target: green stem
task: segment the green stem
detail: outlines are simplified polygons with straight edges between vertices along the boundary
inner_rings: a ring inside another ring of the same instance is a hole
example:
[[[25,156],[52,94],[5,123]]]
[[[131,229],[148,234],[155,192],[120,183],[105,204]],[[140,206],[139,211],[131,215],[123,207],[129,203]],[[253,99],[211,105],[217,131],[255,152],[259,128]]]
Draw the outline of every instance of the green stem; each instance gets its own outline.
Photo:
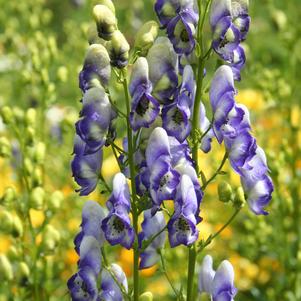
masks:
[[[131,179],[132,201],[132,207],[133,227],[136,234],[138,233],[138,215],[137,200],[137,196],[135,182],[135,169],[134,160],[133,143],[133,139],[132,130],[130,126],[129,116],[130,114],[130,98],[128,89],[127,76],[127,70],[122,68],[123,82],[122,81],[125,95],[127,114],[127,127],[128,149],[128,157],[130,172]],[[138,301],[139,295],[139,250],[137,246],[138,244],[137,240],[137,236],[136,236],[135,242],[134,247],[133,271],[134,301]]]
[[[197,258],[196,246],[194,243],[189,249],[188,271],[187,292],[187,301],[191,301],[194,300],[193,297],[194,277],[195,272],[196,256]]]

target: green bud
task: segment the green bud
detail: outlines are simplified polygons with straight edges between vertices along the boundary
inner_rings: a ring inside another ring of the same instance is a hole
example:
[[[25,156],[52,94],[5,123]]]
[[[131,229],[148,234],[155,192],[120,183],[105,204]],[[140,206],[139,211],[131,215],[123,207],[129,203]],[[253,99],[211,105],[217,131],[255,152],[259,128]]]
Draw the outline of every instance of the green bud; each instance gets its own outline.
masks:
[[[142,294],[139,296],[139,301],[152,301],[153,299],[153,294],[150,292],[146,292]]]
[[[145,56],[152,45],[153,45],[154,41],[158,35],[159,25],[154,21],[150,21],[146,23],[139,29],[135,42],[135,48],[137,48],[140,52],[140,56]]]
[[[117,20],[114,13],[113,13],[111,9],[104,5],[95,5],[93,9],[93,16],[97,26],[97,29],[99,37],[102,38],[107,41],[111,39],[113,34],[117,28]]]
[[[29,278],[30,272],[30,270],[27,264],[23,261],[22,261],[18,263],[17,272],[17,276],[19,280],[20,283],[25,284]]]
[[[28,126],[25,131],[26,138],[26,142],[28,145],[32,145],[34,142],[34,141],[36,134],[35,130],[32,126]]]
[[[2,118],[4,123],[6,124],[10,124],[12,123],[14,118],[13,117],[13,113],[10,107],[6,106],[5,106],[1,108],[0,114]]]
[[[64,196],[62,192],[58,190],[56,191],[54,191],[51,195],[48,202],[48,206],[50,210],[55,211],[59,209],[64,198]]]
[[[54,36],[50,36],[49,38],[48,36],[48,43],[50,52],[53,57],[56,57],[58,52],[57,47],[57,45],[56,40]]]
[[[9,206],[8,207],[15,201],[16,197],[16,192],[14,188],[12,187],[7,187],[7,189],[6,187],[3,195],[1,199],[1,203],[5,206]]]
[[[108,50],[110,55],[111,61],[112,66],[120,68],[122,68],[126,66],[128,62],[129,57],[129,53],[130,47],[126,39],[122,33],[118,30],[116,30],[113,34],[110,43],[108,43]]]
[[[282,30],[286,27],[287,21],[287,17],[285,13],[281,10],[275,9],[272,13],[272,19],[278,30]]]
[[[115,7],[112,1],[110,0],[99,0],[98,3],[107,7],[112,11],[115,16]]]
[[[97,28],[96,27],[94,23],[93,25],[89,26],[87,31],[86,34],[88,42],[90,45],[95,44],[100,44],[104,46],[108,42],[102,39],[98,36]]]
[[[35,147],[34,154],[34,158],[35,162],[39,163],[37,164],[42,164],[44,161],[45,160],[46,148],[45,144],[42,142],[38,142]]]
[[[6,256],[7,255],[1,254],[0,257],[0,272],[1,270],[0,276],[3,280],[7,280],[9,281],[13,279],[13,270],[12,266],[10,262]]]
[[[13,245],[11,245],[7,253],[8,258],[13,261],[17,261],[21,257],[21,253],[19,249],[18,249]]]
[[[7,210],[4,210],[0,211],[0,221],[1,219],[0,228],[1,232],[7,233],[11,233],[13,229],[13,225],[14,219],[13,215],[8,211]]]
[[[15,237],[19,237],[23,235],[23,225],[21,219],[20,220],[19,216],[15,215],[14,217],[13,215],[13,222],[12,231],[12,235]]]
[[[13,114],[15,118],[17,121],[18,122],[22,123],[24,120],[24,111],[18,107],[14,107],[13,110]]]
[[[58,243],[60,239],[60,234],[52,225],[48,224],[45,228],[43,235],[43,246],[45,250],[46,251],[50,252],[54,250]]]
[[[238,187],[235,193],[235,195],[233,203],[236,208],[240,208],[244,206],[246,202],[244,191],[242,187]]]
[[[34,126],[36,122],[36,120],[37,114],[36,109],[32,108],[29,108],[26,113],[25,117],[25,121],[27,125]]]
[[[11,149],[9,140],[5,137],[0,137],[0,156],[6,158],[10,157],[11,153]]]
[[[27,175],[30,175],[32,173],[33,169],[33,165],[30,159],[29,158],[25,158],[24,161],[24,170]]]
[[[57,76],[60,81],[64,83],[67,82],[68,78],[68,69],[64,66],[60,66],[57,70]]]
[[[43,188],[41,187],[35,187],[30,194],[30,199],[29,197],[30,203],[30,207],[37,210],[41,210],[43,207],[45,195],[45,192]]]
[[[230,185],[230,184],[225,181],[223,181],[219,183],[218,188],[218,192],[219,200],[222,202],[229,202],[232,198],[232,189]]]
[[[41,186],[43,183],[43,176],[42,171],[40,167],[35,167],[31,176],[32,182],[32,187],[34,187]]]

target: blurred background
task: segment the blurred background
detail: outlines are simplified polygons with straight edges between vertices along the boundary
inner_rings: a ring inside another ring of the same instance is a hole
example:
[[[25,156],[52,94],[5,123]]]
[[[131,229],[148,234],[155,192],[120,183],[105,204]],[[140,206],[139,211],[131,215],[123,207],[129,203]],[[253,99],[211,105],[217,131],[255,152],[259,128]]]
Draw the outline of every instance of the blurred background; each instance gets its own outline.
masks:
[[[85,200],[92,199],[104,204],[107,197],[101,186],[88,197],[80,197],[73,191],[76,187],[71,178],[70,163],[73,145],[74,127],[81,106],[80,101],[81,95],[78,85],[78,76],[88,44],[86,32],[92,22],[91,9],[98,1],[78,0],[38,0],[8,1],[0,0],[0,107],[5,109],[0,121],[0,300],[68,300],[66,281],[76,270],[77,255],[73,249],[73,238],[78,231],[81,220],[81,209]],[[255,216],[245,207],[233,223],[198,257],[199,262],[207,252],[214,257],[217,264],[224,259],[229,259],[235,268],[235,281],[239,291],[236,300],[245,301],[257,300],[264,301],[301,301],[301,86],[301,0],[250,0],[251,29],[245,44],[248,62],[242,73],[242,81],[238,85],[238,101],[247,105],[250,111],[254,134],[259,143],[266,151],[275,189],[267,217]],[[201,239],[216,231],[226,222],[232,211],[231,207],[218,201],[217,194],[217,185],[221,179],[227,180],[234,188],[240,185],[238,177],[226,167],[229,172],[208,186],[202,207],[203,222],[199,226]],[[120,0],[115,2],[119,26],[132,46],[136,32],[144,22],[155,18],[152,1],[140,0]],[[154,293],[155,300],[175,300],[159,265],[141,272],[142,282],[142,291],[149,290]],[[185,278],[187,249],[181,247],[166,251],[167,271],[178,288]],[[209,176],[218,166],[217,157],[223,155],[223,147],[214,144],[212,152],[206,155],[200,153],[202,170]],[[113,247],[109,260],[118,262],[131,278],[132,252]],[[111,178],[119,169],[111,150],[106,150],[102,170],[103,175],[111,184]],[[116,85],[114,92],[119,104],[123,105],[120,86]],[[214,71],[213,67],[208,66],[208,78]],[[122,129],[116,143],[121,145]],[[210,38],[210,29],[207,23],[206,32]]]

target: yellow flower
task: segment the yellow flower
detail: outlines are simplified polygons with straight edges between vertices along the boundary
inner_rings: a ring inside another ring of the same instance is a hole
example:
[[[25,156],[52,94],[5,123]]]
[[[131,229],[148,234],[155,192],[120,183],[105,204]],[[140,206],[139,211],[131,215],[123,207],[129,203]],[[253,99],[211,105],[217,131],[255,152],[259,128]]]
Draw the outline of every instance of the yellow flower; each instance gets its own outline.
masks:
[[[6,253],[9,249],[9,248],[11,245],[11,241],[9,237],[10,236],[2,235],[0,237],[0,254],[2,253]]]
[[[264,98],[261,92],[256,90],[248,89],[243,89],[245,90],[240,90],[237,96],[237,102],[241,103],[245,105],[251,110],[258,110],[263,108],[264,106]]]
[[[30,219],[33,227],[36,228],[42,225],[45,219],[45,215],[43,211],[32,209],[31,208],[29,212],[30,216]]]

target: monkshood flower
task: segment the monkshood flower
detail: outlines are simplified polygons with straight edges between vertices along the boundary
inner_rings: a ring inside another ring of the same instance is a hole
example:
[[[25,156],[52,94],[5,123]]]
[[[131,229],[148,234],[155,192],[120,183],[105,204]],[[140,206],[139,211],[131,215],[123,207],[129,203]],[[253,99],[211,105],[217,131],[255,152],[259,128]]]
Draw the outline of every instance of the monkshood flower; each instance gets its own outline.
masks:
[[[87,195],[91,193],[96,187],[98,180],[98,175],[100,171],[102,164],[102,158],[103,154],[102,149],[100,149],[94,153],[86,155],[85,153],[86,145],[81,139],[80,137],[76,135],[74,143],[74,157],[72,163],[71,162],[72,175],[77,184],[81,186],[81,188],[75,191],[79,191],[81,195]]]
[[[81,119],[76,123],[76,132],[86,144],[85,153],[88,154],[94,153],[105,145],[111,121],[115,116],[115,112],[113,111],[108,97],[101,85],[87,90],[83,97],[83,108],[80,114]]]
[[[111,196],[107,202],[107,206],[109,210],[109,214],[102,222],[102,229],[108,242],[112,245],[120,244],[121,245],[128,249],[130,249],[134,241],[135,234],[130,222],[129,214],[131,206],[130,201],[130,195],[129,188],[127,183],[126,178],[122,173],[118,173],[114,176],[113,183],[113,190]]]
[[[75,274],[69,279],[67,284],[72,300],[79,301],[92,300],[96,300],[98,294],[97,279],[99,274],[101,270],[101,266],[100,247],[98,241],[92,236],[84,236],[80,244],[79,251],[80,258],[78,262],[79,271]]]
[[[128,286],[127,279],[125,274],[120,266],[114,263],[109,266],[110,272],[104,269],[102,270],[101,277],[101,287],[102,291],[99,296],[97,300],[98,301],[122,301],[124,300],[122,292],[120,288],[121,286],[126,294],[128,291]],[[114,275],[114,279],[112,275],[112,273]],[[118,284],[116,282],[117,280]]]
[[[165,228],[166,224],[163,212],[159,211],[154,215],[152,215],[151,209],[147,209],[149,210],[144,211],[144,220],[141,225],[142,227],[142,232],[140,232],[138,237],[140,248],[142,245],[143,241],[151,238]],[[155,238],[152,242],[140,255],[141,260],[140,263],[139,268],[142,269],[148,268],[152,266],[158,262],[160,258],[158,251],[165,246],[166,235],[164,231]]]
[[[171,247],[175,247],[181,244],[186,245],[190,245],[196,241],[198,237],[199,232],[196,226],[197,223],[196,214],[198,210],[198,204],[197,197],[195,191],[194,186],[189,176],[183,175],[180,180],[180,184],[178,187],[176,196],[175,201],[175,211],[173,215],[169,221],[167,227],[168,229],[169,239]]]
[[[82,217],[81,230],[76,236],[74,240],[75,249],[79,255],[80,253],[80,246],[82,241],[85,236],[92,236],[96,239],[100,246],[102,246],[105,240],[103,232],[101,228],[101,224],[103,219],[105,218],[105,214],[102,207],[98,203],[94,201],[87,201],[84,205],[82,211]]]
[[[146,159],[147,165],[149,169],[150,175],[150,193],[154,206],[154,210],[158,209],[164,200],[173,199],[175,195],[177,185],[178,185],[180,177],[179,173],[172,168],[171,161],[171,156],[168,136],[166,132],[163,128],[159,127],[155,128],[150,136],[146,150]]]
[[[103,45],[97,44],[93,44],[89,46],[86,54],[84,63],[83,68],[79,75],[79,86],[81,90],[85,93],[89,89],[95,85],[95,80],[100,82],[103,87],[107,87],[108,85],[111,74],[111,70],[110,59],[109,55],[106,49]]]
[[[195,41],[194,36],[196,31],[196,27],[198,19],[198,14],[197,9],[193,0],[189,1],[189,0],[182,1],[182,0],[177,1],[165,0],[158,0],[155,4],[155,11],[163,28],[167,28],[167,34],[174,47],[175,51],[179,54],[188,54],[192,52],[195,46]]]
[[[158,37],[153,46],[149,50],[147,57],[148,64],[149,68],[149,78],[153,86],[153,96],[161,103],[170,103],[173,98],[178,86],[178,57],[174,50],[172,45],[169,40],[165,37]]]
[[[191,109],[193,105],[194,101],[195,91],[195,84],[193,71],[190,65],[186,65],[184,69],[182,83],[177,92],[173,103],[164,106],[162,110],[162,114],[163,128],[167,131],[168,135],[176,137],[181,143],[187,138],[190,133],[191,129],[191,125],[189,120],[191,115]]]
[[[234,286],[234,271],[232,266],[229,261],[225,260],[220,264],[215,273],[212,266],[213,261],[211,255],[206,255],[203,260],[200,271],[199,276],[199,280],[198,287],[200,293],[204,292],[208,293],[211,297],[213,301],[222,301],[226,300],[229,301],[233,301],[236,294],[237,290]]]
[[[206,115],[206,109],[203,103],[201,101],[200,108],[200,115],[199,113],[200,119],[200,129],[203,135],[204,134],[205,134],[201,141],[201,145],[200,146],[201,150],[205,153],[208,153],[211,149],[211,143],[214,136],[214,133],[211,127],[211,124],[209,120]]]
[[[157,100],[151,95],[152,89],[152,84],[149,79],[149,69],[147,60],[143,57],[138,58],[133,67],[129,89],[130,93],[132,97],[132,104],[130,116],[130,121],[132,129],[135,131],[142,127],[149,127],[154,121],[158,115],[160,110],[160,106]]]

